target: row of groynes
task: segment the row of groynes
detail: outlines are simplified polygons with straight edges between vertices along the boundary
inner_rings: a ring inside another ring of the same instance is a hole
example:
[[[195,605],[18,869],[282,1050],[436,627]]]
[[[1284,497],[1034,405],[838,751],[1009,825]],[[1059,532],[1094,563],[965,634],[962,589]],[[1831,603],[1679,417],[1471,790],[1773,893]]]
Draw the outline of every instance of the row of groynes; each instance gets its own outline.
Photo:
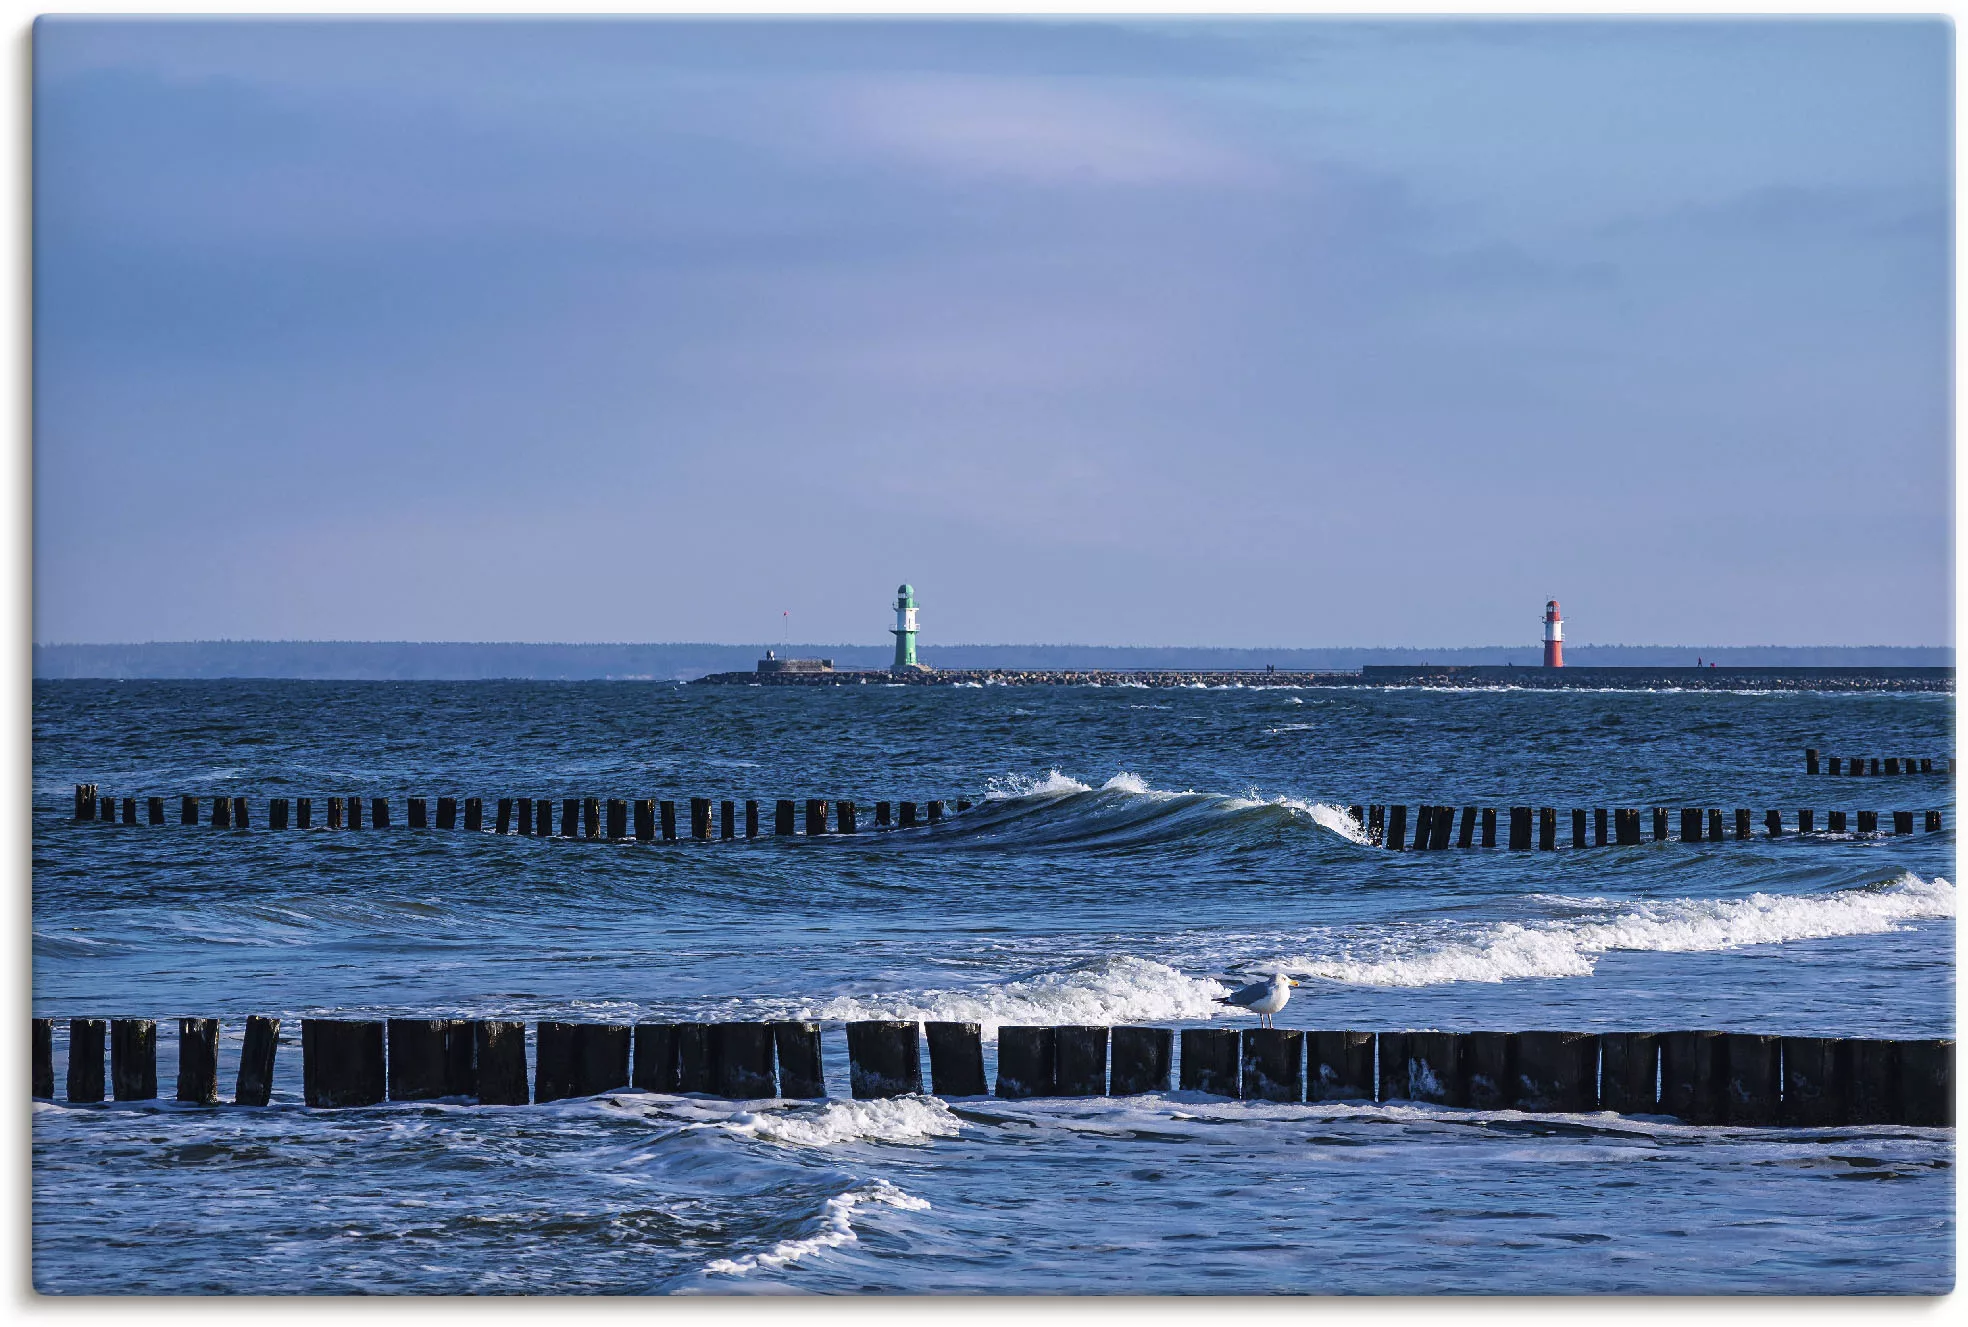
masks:
[[[604,798],[497,798],[488,825],[485,798],[437,797],[433,819],[430,798],[407,797],[403,824],[411,828],[595,840],[675,841],[679,838],[678,803],[669,800]],[[316,825],[316,798],[270,798],[265,804],[265,826],[270,829],[363,829],[388,828],[395,824],[392,800],[384,797],[331,796],[321,800],[322,821]],[[862,833],[861,808],[853,801],[777,799],[772,805],[772,833],[779,836]],[[688,836],[696,840],[755,838],[761,833],[761,802],[692,798],[688,800]],[[86,822],[162,825],[169,823],[166,797],[116,797],[89,783],[75,786],[74,819]],[[255,825],[252,803],[246,797],[200,797],[185,795],[178,798],[178,824],[247,830]],[[953,808],[943,800],[873,803],[873,829],[905,829],[942,822]],[[954,800],[954,812],[969,811],[973,802],[963,797]]]
[[[433,822],[426,797],[407,798],[405,822],[411,829],[459,829],[468,831],[570,839],[628,840],[643,841],[675,841],[679,838],[678,805],[673,801],[582,798],[497,798],[492,825],[486,823],[484,798],[439,797]],[[1471,806],[1454,806],[1415,806],[1412,846],[1416,850],[1499,846],[1500,809]],[[778,799],[772,806],[774,836],[861,833],[860,810],[854,801]],[[758,838],[761,829],[760,802],[690,798],[688,836],[696,840]],[[1569,847],[1639,845],[1644,839],[1639,808],[1572,808]],[[76,785],[75,819],[87,822],[168,824],[165,797],[139,799],[101,794],[95,784]],[[1766,810],[1759,825],[1766,836],[1826,834],[1879,834],[1880,811],[1827,811],[1820,831],[1817,811],[1804,809],[1788,825],[1781,810]],[[1679,808],[1679,841],[1750,840],[1758,827],[1752,809],[1735,808],[1731,825],[1720,808]],[[252,806],[245,797],[179,798],[179,824],[238,829],[254,826]],[[1559,846],[1558,808],[1508,807],[1507,848],[1553,850]],[[1400,850],[1410,846],[1409,807],[1374,805],[1348,808],[1357,828],[1374,845]],[[874,830],[903,829],[942,822],[948,813],[945,801],[874,803]],[[268,800],[265,820],[269,829],[316,828],[314,798]],[[365,798],[328,797],[323,828],[363,829]],[[1918,813],[1925,833],[1942,831],[1942,812],[1889,811],[1892,835],[1912,835]],[[390,798],[367,798],[367,825],[387,829],[394,823]],[[1672,808],[1654,807],[1651,838],[1669,840]],[[970,799],[955,800],[956,813],[971,809]]]
[[[1806,771],[1808,775],[1857,776],[1896,776],[1920,774],[1925,775],[1940,774],[1951,778],[1956,770],[1954,758],[1944,758],[1938,763],[1932,758],[1892,757],[1859,757],[1821,756],[1817,749],[1805,748]]]
[[[1408,808],[1404,805],[1349,807],[1349,814],[1369,844],[1394,850],[1498,847],[1500,822],[1507,828],[1506,847],[1515,850],[1555,850],[1561,845],[1559,808],[1508,807],[1507,822],[1501,822],[1498,808],[1457,807],[1426,805],[1416,806],[1411,844]],[[1657,842],[1711,843],[1752,839],[1758,829],[1752,809],[1736,808],[1727,820],[1721,808],[1678,808],[1678,834],[1672,834],[1675,808],[1651,808],[1651,839]],[[1633,846],[1644,842],[1642,811],[1637,808],[1574,808],[1569,811],[1569,848]],[[1827,811],[1821,829],[1816,810],[1798,810],[1788,825],[1781,810],[1766,810],[1759,826],[1765,837],[1860,834],[1880,835],[1880,811]],[[1915,833],[1915,810],[1889,811],[1892,836],[1906,836]],[[1937,833],[1943,830],[1942,812],[1932,809],[1919,813],[1924,833]]]
[[[1953,1126],[1954,1041],[1818,1038],[1697,1030],[1657,1032],[1392,1032],[1190,1028],[1177,1030],[1152,1026],[1006,1026],[999,1028],[997,1098],[1128,1096],[1172,1090],[1271,1102],[1414,1102],[1475,1109],[1668,1115],[1691,1124],[1819,1127],[1853,1125]],[[820,1024],[806,1021],[624,1024],[542,1021],[535,1025],[530,1101],[547,1102],[631,1088],[744,1100],[825,1098]],[[491,1106],[529,1103],[526,1024],[516,1021],[446,1019],[302,1020],[303,1096],[308,1107],[338,1108],[451,1098]],[[979,1023],[866,1021],[846,1023],[852,1097],[873,1099],[923,1093],[925,1040],[932,1093],[949,1099],[989,1095]],[[104,1047],[107,1027],[110,1094],[118,1101],[154,1100],[158,1096],[155,1020],[70,1019],[67,1101],[105,1100]],[[218,1019],[180,1018],[178,1102],[218,1105]],[[247,1020],[234,1103],[263,1107],[269,1100],[280,1021],[256,1016]],[[33,1094],[53,1100],[53,1019],[33,1024]]]

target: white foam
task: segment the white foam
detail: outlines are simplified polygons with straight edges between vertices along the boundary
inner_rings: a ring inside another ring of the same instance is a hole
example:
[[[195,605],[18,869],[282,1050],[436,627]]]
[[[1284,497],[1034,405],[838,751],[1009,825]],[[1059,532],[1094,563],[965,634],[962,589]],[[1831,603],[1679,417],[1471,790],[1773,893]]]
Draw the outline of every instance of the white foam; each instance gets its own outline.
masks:
[[[930,1210],[930,1204],[925,1200],[911,1195],[884,1179],[877,1178],[869,1185],[834,1196],[824,1203],[813,1234],[798,1239],[782,1240],[766,1251],[736,1259],[718,1259],[705,1266],[704,1273],[714,1275],[744,1276],[761,1267],[774,1268],[786,1265],[827,1249],[858,1242],[850,1217],[857,1206],[870,1202],[912,1211]]]
[[[1042,778],[1023,775],[1012,775],[990,778],[985,794],[986,800],[1005,800],[1034,797],[1056,797],[1092,791],[1090,785],[1066,775],[1055,768]]]
[[[877,1019],[978,1022],[987,1040],[996,1040],[998,1025],[1103,1025],[1210,1018],[1224,1011],[1214,1001],[1229,990],[1216,980],[1192,978],[1164,964],[1127,955],[1097,959],[1066,970],[1013,979],[994,985],[952,990],[933,989],[884,995],[838,997],[797,1016],[805,1018],[848,1021]]]
[[[1909,872],[1889,883],[1816,895],[1776,896],[1760,893],[1733,899],[1670,899],[1631,905],[1610,916],[1536,924],[1498,923],[1466,935],[1397,942],[1366,954],[1300,955],[1278,961],[1290,971],[1353,985],[1408,987],[1591,975],[1601,954],[1614,951],[1707,952],[1803,940],[1892,932],[1910,921],[1952,918],[1956,915],[1956,887],[1942,877],[1927,881]]]
[[[936,1138],[957,1136],[963,1124],[939,1099],[923,1096],[903,1097],[863,1101],[830,1101],[816,1110],[793,1109],[779,1112],[740,1112],[724,1124],[729,1130],[795,1146],[823,1147],[849,1142],[924,1143]]]

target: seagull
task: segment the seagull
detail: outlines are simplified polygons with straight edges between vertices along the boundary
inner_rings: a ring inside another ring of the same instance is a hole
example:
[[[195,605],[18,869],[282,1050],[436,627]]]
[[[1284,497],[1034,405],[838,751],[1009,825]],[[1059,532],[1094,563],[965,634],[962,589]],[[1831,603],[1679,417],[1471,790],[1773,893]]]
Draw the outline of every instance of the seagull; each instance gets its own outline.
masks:
[[[1247,1008],[1260,1016],[1260,1026],[1276,1026],[1270,1020],[1290,1000],[1290,988],[1298,986],[1298,982],[1280,972],[1274,974],[1267,980],[1249,984],[1220,999],[1216,1002]]]

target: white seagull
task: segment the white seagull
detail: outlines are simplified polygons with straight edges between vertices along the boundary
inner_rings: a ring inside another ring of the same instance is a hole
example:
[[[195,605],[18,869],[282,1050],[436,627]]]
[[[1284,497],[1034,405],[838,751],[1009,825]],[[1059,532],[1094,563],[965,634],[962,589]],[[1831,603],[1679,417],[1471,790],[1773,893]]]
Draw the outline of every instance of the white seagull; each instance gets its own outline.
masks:
[[[1219,997],[1217,1002],[1246,1008],[1260,1015],[1260,1026],[1276,1026],[1270,1021],[1272,1016],[1282,1010],[1290,999],[1290,989],[1300,984],[1279,971],[1267,980],[1256,982],[1245,986],[1224,997]]]

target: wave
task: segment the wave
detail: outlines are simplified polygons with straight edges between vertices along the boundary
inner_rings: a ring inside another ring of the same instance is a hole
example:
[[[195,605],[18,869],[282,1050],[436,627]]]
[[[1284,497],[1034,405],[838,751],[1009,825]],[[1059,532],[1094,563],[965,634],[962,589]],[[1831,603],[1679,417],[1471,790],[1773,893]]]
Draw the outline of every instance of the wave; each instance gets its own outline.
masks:
[[[1074,844],[1129,847],[1225,831],[1253,838],[1306,827],[1326,830],[1351,843],[1365,845],[1367,836],[1345,807],[1281,795],[1263,796],[1254,790],[1244,796],[1156,789],[1135,773],[1119,771],[1097,787],[1054,768],[1042,776],[1015,774],[994,777],[987,783],[983,803],[951,826],[949,834],[1033,844]]]
[[[937,1097],[907,1096],[865,1101],[830,1101],[814,1110],[795,1108],[782,1111],[740,1112],[723,1125],[729,1130],[793,1146],[824,1147],[849,1142],[924,1143],[937,1138],[958,1136],[963,1124]]]
[[[907,1193],[885,1179],[878,1178],[870,1183],[831,1197],[823,1205],[813,1233],[799,1238],[778,1241],[767,1251],[735,1259],[721,1258],[707,1264],[703,1270],[706,1275],[744,1276],[759,1268],[778,1268],[831,1248],[859,1241],[851,1220],[854,1208],[865,1203],[872,1203],[913,1211],[930,1210],[930,1202]]]
[[[1205,1019],[1224,1012],[1214,1001],[1228,989],[1214,979],[1190,977],[1162,963],[1127,955],[1104,957],[1060,971],[1014,978],[995,985],[962,989],[932,989],[883,995],[837,997],[803,1013],[801,1017],[847,1021],[875,1019],[977,1022],[987,1040],[995,1040],[999,1025],[1105,1025]]]
[[[1610,952],[1709,952],[1794,941],[1893,932],[1912,921],[1950,919],[1956,915],[1956,887],[1942,877],[1926,880],[1908,872],[1889,882],[1816,895],[1776,896],[1760,893],[1733,899],[1676,899],[1629,904],[1617,913],[1538,924],[1502,923],[1486,926],[1473,935],[1376,945],[1364,954],[1299,954],[1274,961],[1294,973],[1351,985],[1407,987],[1591,975],[1601,955]]]

